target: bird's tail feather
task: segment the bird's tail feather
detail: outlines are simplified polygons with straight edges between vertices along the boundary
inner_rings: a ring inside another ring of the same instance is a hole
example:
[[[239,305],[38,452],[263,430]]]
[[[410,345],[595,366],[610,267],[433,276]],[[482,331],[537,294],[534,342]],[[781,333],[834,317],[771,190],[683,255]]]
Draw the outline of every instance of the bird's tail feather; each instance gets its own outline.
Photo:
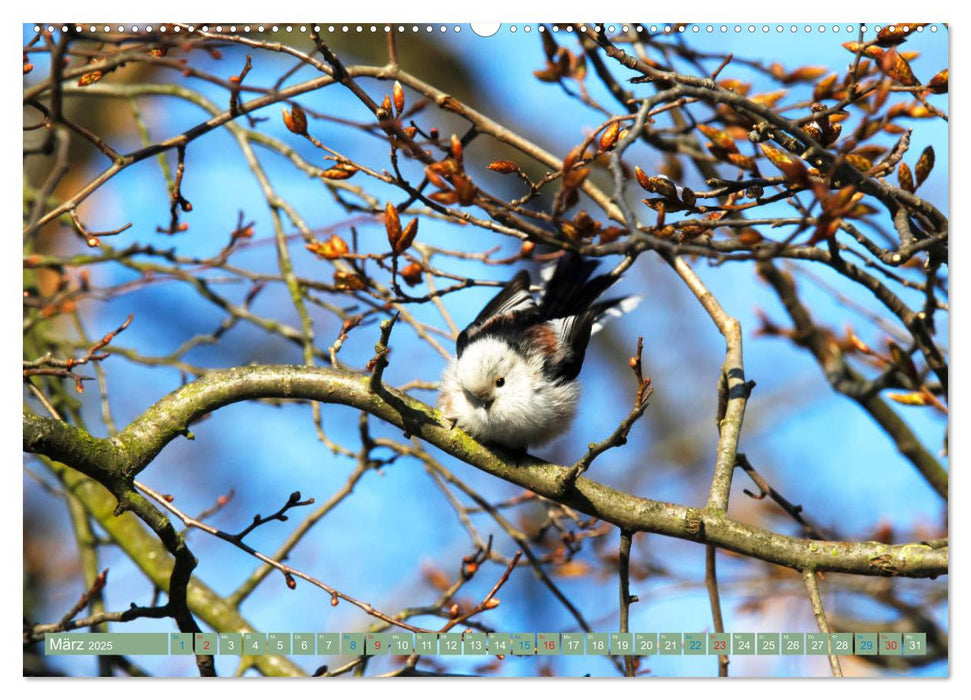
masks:
[[[606,291],[618,278],[608,274],[591,277],[599,264],[595,261],[582,259],[576,252],[568,252],[559,259],[555,266],[550,266],[539,271],[541,278],[547,283],[540,307],[543,315],[546,319],[554,319],[575,315],[589,309],[599,307],[604,311],[620,301],[619,299],[596,304],[598,297]]]
[[[618,318],[627,313],[631,312],[639,305],[643,298],[637,294],[631,296],[614,298],[600,303],[592,307],[596,314],[594,322],[591,329],[591,335],[596,333],[603,329],[604,325],[612,318]]]

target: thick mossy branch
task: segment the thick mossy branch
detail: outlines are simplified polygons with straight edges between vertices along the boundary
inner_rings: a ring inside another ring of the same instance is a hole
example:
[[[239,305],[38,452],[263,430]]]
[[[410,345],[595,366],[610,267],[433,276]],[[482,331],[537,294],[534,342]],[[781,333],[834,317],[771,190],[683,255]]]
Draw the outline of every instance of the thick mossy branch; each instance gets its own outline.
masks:
[[[172,440],[186,432],[193,421],[229,403],[265,398],[313,400],[350,406],[384,420],[483,471],[632,532],[651,532],[712,545],[797,570],[831,571],[866,575],[934,577],[947,574],[948,551],[921,544],[887,545],[876,542],[828,542],[789,537],[732,520],[716,510],[700,509],[637,497],[582,477],[577,479],[575,488],[563,494],[558,486],[565,467],[528,458],[508,461],[502,452],[485,447],[441,417],[435,409],[407,395],[385,386],[380,393],[370,392],[370,377],[333,369],[286,365],[282,366],[250,366],[213,371],[165,396],[114,438],[99,439],[52,419],[24,412],[24,451],[45,454],[107,484],[128,484]]]
[[[114,498],[101,485],[79,473],[55,462],[48,465],[66,490],[79,500],[85,509],[107,534],[150,580],[159,589],[169,591],[175,561],[155,533],[147,529],[134,513],[116,515]],[[241,615],[237,607],[230,605],[218,594],[199,579],[193,577],[188,581],[186,602],[190,610],[214,630],[222,632],[253,632],[258,630]],[[304,672],[286,657],[279,655],[260,655],[248,658],[259,671],[268,676],[303,676]]]

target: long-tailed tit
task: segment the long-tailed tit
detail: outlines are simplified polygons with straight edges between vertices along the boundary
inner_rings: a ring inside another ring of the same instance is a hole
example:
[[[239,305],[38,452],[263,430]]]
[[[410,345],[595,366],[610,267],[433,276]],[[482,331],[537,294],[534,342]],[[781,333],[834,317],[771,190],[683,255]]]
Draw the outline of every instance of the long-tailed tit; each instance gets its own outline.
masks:
[[[617,278],[608,274],[591,277],[598,263],[582,260],[578,254],[568,253],[559,259],[538,304],[530,292],[530,274],[524,270],[515,275],[457,338],[457,358],[450,363],[443,374],[438,405],[444,415],[480,441],[518,450],[547,442],[567,431],[576,412],[580,391],[578,377],[591,334],[597,331],[605,315],[619,315],[637,305],[638,297],[622,297],[597,302],[598,298]]]

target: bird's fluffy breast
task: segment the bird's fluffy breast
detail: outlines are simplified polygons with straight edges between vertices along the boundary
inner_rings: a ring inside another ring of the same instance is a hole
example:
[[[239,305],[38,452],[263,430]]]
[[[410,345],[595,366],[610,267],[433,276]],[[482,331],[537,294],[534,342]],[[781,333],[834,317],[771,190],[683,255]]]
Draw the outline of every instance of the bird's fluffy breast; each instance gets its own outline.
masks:
[[[576,411],[580,390],[578,381],[559,382],[550,380],[544,372],[545,352],[542,342],[534,346],[535,350],[527,355],[522,354],[500,339],[485,337],[470,343],[460,359],[452,361],[443,374],[438,405],[446,417],[481,441],[516,448],[545,444],[568,429]],[[501,372],[506,383],[495,391],[495,399],[490,409],[469,400],[467,392],[494,380],[493,374]],[[551,350],[557,338],[554,330],[545,324],[530,330],[540,342],[545,340]]]

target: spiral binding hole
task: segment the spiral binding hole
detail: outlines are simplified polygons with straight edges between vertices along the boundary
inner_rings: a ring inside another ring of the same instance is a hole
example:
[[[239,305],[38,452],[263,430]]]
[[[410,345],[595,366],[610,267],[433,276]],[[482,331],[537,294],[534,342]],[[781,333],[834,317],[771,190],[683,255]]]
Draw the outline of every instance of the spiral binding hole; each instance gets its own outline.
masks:
[[[467,30],[459,25],[369,25],[365,24],[331,25],[224,25],[177,25],[169,27],[165,25],[116,25],[46,25],[36,24],[32,27],[35,34],[45,30],[50,33],[57,31],[64,33],[134,33],[201,32],[206,33],[241,32],[247,34],[273,32],[305,34],[312,29],[316,32],[337,33],[391,32],[416,34],[421,32],[446,34],[450,31],[460,33]],[[578,25],[511,24],[501,25],[495,35],[504,31],[510,34],[552,31],[554,33],[582,33],[591,28],[597,32],[605,31],[610,34],[619,32],[627,33],[632,32],[658,34],[690,33],[753,34],[774,32],[778,34],[846,33],[851,35],[882,31],[883,25],[797,25],[713,25],[709,24],[645,25]],[[931,24],[925,28],[934,34],[940,30],[937,24]],[[917,26],[915,31],[922,34],[925,26]],[[477,32],[469,27],[468,31]]]

